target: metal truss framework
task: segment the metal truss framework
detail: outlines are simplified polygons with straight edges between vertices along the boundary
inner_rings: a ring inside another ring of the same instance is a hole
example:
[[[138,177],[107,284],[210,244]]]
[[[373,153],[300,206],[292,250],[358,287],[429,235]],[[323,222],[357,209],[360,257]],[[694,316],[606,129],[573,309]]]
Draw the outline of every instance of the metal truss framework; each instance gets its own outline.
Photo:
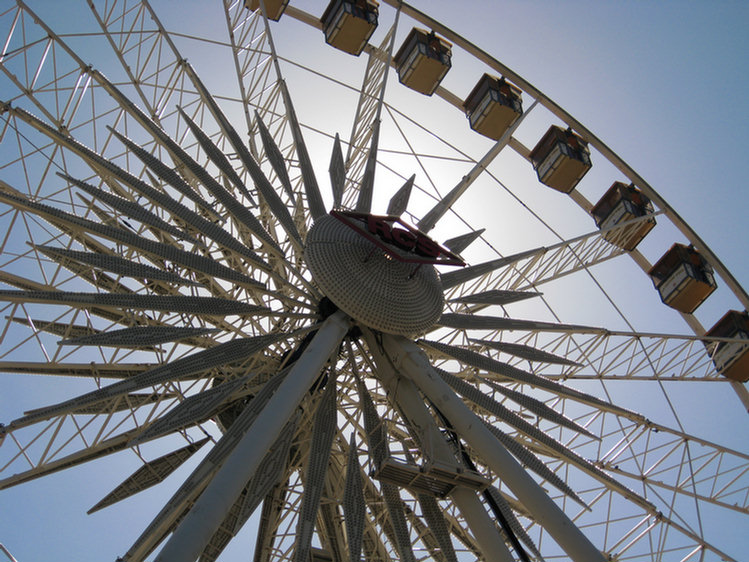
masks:
[[[21,413],[0,431],[0,489],[14,486],[109,455],[131,450],[143,463],[92,510],[116,503],[160,482],[201,450],[199,465],[125,554],[125,560],[142,560],[167,540],[162,557],[186,549],[191,529],[209,527],[199,522],[174,532],[198,502],[211,503],[214,477],[236,459],[237,444],[259,419],[269,419],[268,443],[197,551],[202,560],[215,560],[254,512],[258,513],[255,560],[357,560],[361,551],[367,561],[489,559],[487,555],[553,560],[586,557],[590,543],[612,559],[732,559],[703,529],[711,511],[736,517],[749,515],[749,455],[685,430],[676,411],[669,426],[618,404],[617,385],[648,384],[668,401],[668,385],[709,383],[711,388],[732,386],[715,369],[710,355],[725,338],[704,338],[699,321],[688,319],[696,335],[617,330],[563,323],[541,311],[542,320],[513,320],[512,306],[562,279],[595,274],[600,264],[628,262],[615,242],[626,242],[634,223],[581,235],[505,257],[479,234],[471,235],[467,252],[482,244],[484,258],[461,270],[442,273],[446,313],[424,340],[403,342],[366,331],[363,337],[341,328],[313,364],[304,351],[322,342],[321,296],[304,262],[305,235],[326,208],[304,138],[335,136],[306,123],[297,92],[287,86],[284,73],[308,72],[359,95],[347,151],[342,207],[354,208],[377,155],[377,172],[404,178],[421,169],[412,205],[394,195],[390,205],[427,230],[444,220],[475,229],[460,213],[460,197],[481,181],[511,189],[490,167],[510,149],[526,158],[528,151],[510,134],[480,156],[464,154],[439,131],[429,131],[451,156],[438,157],[420,148],[414,125],[387,89],[381,103],[396,26],[368,49],[364,75],[342,79],[282,57],[279,26],[235,0],[218,7],[225,29],[218,38],[180,32],[149,2],[109,1],[89,4],[92,33],[56,29],[43,12],[20,1],[0,12],[0,120],[0,217],[5,233],[0,240],[0,369],[6,378],[45,375],[88,382],[78,397]],[[586,129],[529,84],[453,32],[405,4],[393,2],[405,17],[444,33],[457,47],[513,80],[531,98],[533,111],[548,110],[583,136],[657,204],[656,218],[669,220],[705,253],[738,302],[749,307],[745,292],[691,230],[652,189]],[[453,190],[441,196],[429,168],[443,157],[468,171]],[[486,444],[498,445],[535,482],[509,487]],[[236,84],[208,84],[199,53],[219,54],[236,76]],[[405,142],[414,170],[394,170],[383,131]],[[448,412],[454,405],[478,417],[487,427],[476,434],[460,428]],[[562,515],[546,520],[528,490],[543,489]],[[275,415],[281,385],[300,391],[291,414]],[[426,380],[451,388],[454,400],[441,406]],[[565,543],[556,527],[567,517],[582,537]],[[313,25],[317,18],[292,5],[284,16]],[[454,106],[458,97],[441,87],[436,95]],[[406,355],[412,362],[395,375],[390,367]],[[164,445],[158,456],[147,445],[158,438]],[[101,50],[95,63],[86,62],[94,44]],[[312,366],[302,385],[298,365]],[[589,211],[590,203],[575,195],[575,203]],[[647,268],[647,259],[635,252],[637,265]]]

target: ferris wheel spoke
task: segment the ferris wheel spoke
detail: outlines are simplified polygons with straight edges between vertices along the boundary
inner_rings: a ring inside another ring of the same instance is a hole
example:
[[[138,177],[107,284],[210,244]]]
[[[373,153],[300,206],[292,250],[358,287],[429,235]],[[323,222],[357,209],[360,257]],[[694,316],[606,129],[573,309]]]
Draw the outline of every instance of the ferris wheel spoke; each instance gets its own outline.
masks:
[[[285,485],[274,485],[264,499],[261,510],[257,533],[257,538],[255,543],[254,560],[268,560],[270,552],[274,549],[276,536],[274,531],[277,527],[282,515],[282,510],[281,506],[285,503],[287,489]]]
[[[511,389],[487,379],[486,379],[477,374],[475,376],[478,382],[485,384],[501,394],[505,396],[533,414],[538,418],[542,418],[597,440],[595,435],[589,431],[547,405],[541,401],[530,396]]]
[[[479,282],[472,286],[472,292],[495,290],[525,290],[560,278],[578,271],[585,270],[623,254],[624,250],[610,242],[611,231],[594,231],[593,232],[550,246],[524,252],[505,258],[500,258],[443,275],[443,287],[447,290],[479,277],[484,276]],[[642,220],[638,218],[613,228],[617,232],[632,232],[625,229]]]
[[[373,131],[371,137],[371,144],[367,158],[364,174],[360,185],[357,203],[355,208],[357,212],[368,213],[371,211],[372,197],[373,195],[375,170],[377,162],[377,150],[379,141],[380,121],[376,120],[373,124]]]
[[[90,84],[86,76],[86,66],[49,26],[25,4],[18,3],[13,25],[8,27],[9,34],[2,42],[11,56],[4,56],[0,63],[0,67],[17,91],[19,96],[25,97],[39,109],[48,120],[61,126],[70,124]],[[41,52],[35,48],[40,42],[45,46]],[[50,91],[54,92],[52,96],[43,95]],[[59,43],[61,49],[52,48]]]
[[[366,159],[364,174],[359,183],[359,192],[356,207],[356,211],[369,213],[371,209],[377,160],[380,132],[382,109],[384,104],[385,90],[389,73],[383,70],[381,83],[376,84],[380,88],[374,92],[376,96],[373,116],[372,114],[370,147]],[[378,55],[387,61],[388,67],[392,59],[395,31],[398,24],[399,16],[398,12],[394,23],[386,39],[390,39],[386,52]],[[364,87],[367,83],[367,78],[365,74],[365,80],[360,97],[360,104],[364,93]],[[356,130],[356,122],[353,129]]]
[[[84,280],[94,287],[110,293],[115,293],[124,294],[134,292],[130,288],[116,280],[102,270],[95,272],[95,269],[80,261],[84,260],[71,259],[71,254],[59,253],[53,251],[56,249],[42,249],[42,247],[32,246],[35,251],[38,251],[71,272],[78,279]],[[99,254],[103,261],[107,257]]]
[[[24,483],[65,469],[83,464],[129,448],[129,440],[136,432],[132,430],[120,435],[91,444],[75,453],[65,456],[53,461],[43,463],[28,470],[0,480],[0,489],[4,489]],[[22,454],[26,453],[24,448],[19,445]]]
[[[318,218],[327,214],[322,198],[312,164],[288,87],[283,77],[267,19],[263,16],[263,21],[267,43],[269,48],[277,80],[275,86],[283,102],[285,113],[285,122],[290,130],[293,147],[297,157],[306,199],[306,211],[313,222]]]
[[[345,174],[345,170],[339,134],[336,133],[333,150],[331,154],[331,158],[329,166],[329,173],[333,195],[333,209],[337,209],[341,207],[344,192],[346,179]]]
[[[410,176],[404,184],[391,198],[387,210],[387,214],[391,216],[401,216],[407,208],[415,178],[415,174]]]
[[[437,372],[450,387],[483,410],[492,414],[534,441],[551,450],[553,454],[562,456],[568,461],[576,465],[585,471],[593,474],[595,478],[603,479],[609,484],[616,486],[619,490],[631,495],[630,491],[587,461],[583,459],[569,448],[552,438],[544,432],[496,402],[489,399],[476,389],[466,383],[460,384],[460,380],[453,376],[448,376],[444,373]],[[585,506],[584,502],[575,494],[571,498]],[[488,426],[495,433],[499,431]]]
[[[525,545],[535,557],[542,559],[542,556],[533,540],[520,522],[512,508],[500,491],[493,486],[489,486],[488,492],[492,500],[497,506],[502,515],[508,523],[512,531]]]
[[[34,303],[57,304],[86,309],[108,308],[121,309],[153,310],[169,312],[223,316],[230,315],[263,315],[273,314],[270,310],[264,307],[212,297],[203,297],[143,294],[130,293],[118,294],[53,291],[30,291],[0,290],[0,300],[19,303]]]
[[[258,163],[244,144],[234,128],[220,109],[214,102],[212,113],[232,145],[253,181],[256,188],[263,199],[284,230],[294,242],[298,248],[302,248],[301,236],[286,206],[260,167]]]
[[[320,501],[322,496],[334,437],[335,437],[336,405],[335,376],[330,373],[323,392],[315,411],[313,426],[304,481],[305,481],[302,503],[297,521],[296,532],[297,540],[294,554],[295,562],[301,562],[309,559],[317,512],[320,508]]]
[[[744,513],[749,513],[749,487],[740,478],[749,471],[749,455],[660,424],[650,423],[624,427],[628,435],[626,440],[611,448],[600,457],[596,464],[609,472],[632,478],[632,482],[640,483],[646,489],[659,488],[673,493]],[[612,435],[622,435],[623,431],[613,429]],[[690,471],[684,472],[684,463],[689,465]]]
[[[486,231],[482,228],[447,240],[443,244],[444,246],[455,254],[460,254]]]
[[[422,493],[418,495],[419,505],[423,514],[425,525],[419,530],[419,534],[425,537],[433,536],[433,542],[429,546],[432,556],[436,558],[441,555],[448,562],[457,562],[457,557],[449,535],[449,529],[447,521],[434,496]],[[416,517],[413,521],[419,521]]]
[[[119,347],[142,349],[147,348],[152,349],[160,344],[179,341],[192,338],[199,338],[208,334],[214,334],[220,330],[211,328],[168,326],[139,326],[117,330],[111,330],[95,334],[59,340],[58,345],[79,346],[96,346]]]
[[[173,150],[179,154],[179,159],[187,165],[201,182],[227,210],[235,219],[239,228],[247,228],[275,253],[283,257],[283,252],[276,242],[264,228],[256,217],[239,201],[210,176],[206,170],[201,167],[176,145],[172,143]],[[220,168],[232,171],[232,175],[226,174],[230,177],[237,176],[232,181],[237,185],[243,186],[241,191],[249,193],[224,157],[222,152],[218,149],[189,116],[180,108],[180,114],[187,123],[190,129],[203,148]]]
[[[531,346],[490,340],[484,340],[470,339],[471,342],[520,358],[535,362],[550,364],[579,367],[583,365],[574,362],[565,357],[546,352]]]
[[[244,361],[283,339],[290,338],[292,334],[273,334],[232,340],[154,368],[127,380],[122,381],[46,408],[41,411],[22,417],[10,423],[11,428],[21,427],[70,412],[105,400],[109,400],[137,390],[180,379],[237,361]],[[208,309],[215,305],[207,304]]]
[[[704,352],[713,348],[721,341],[733,341],[740,344],[738,340],[668,334],[605,331],[597,332],[561,332],[554,336],[530,330],[525,334],[520,336],[513,342],[496,342],[497,332],[490,332],[480,340],[470,340],[476,343],[509,355],[508,363],[517,366],[523,358],[533,363],[535,372],[553,380],[559,379],[680,381],[685,380],[695,380],[725,383],[726,379],[719,374],[710,356]],[[566,366],[559,372],[543,359],[533,359],[532,348],[541,353],[562,354],[575,365]]]
[[[345,488],[345,464],[347,443],[337,428],[326,477],[324,481],[324,500],[320,504],[321,523],[319,529],[320,541],[324,549],[338,559],[345,560],[347,548],[347,540],[341,520],[344,516],[341,499]]]
[[[286,83],[281,78],[279,85],[286,109],[287,117],[293,138],[301,172],[307,201],[308,210],[313,221],[327,214],[317,182],[311,160],[309,156],[302,132]]]
[[[438,322],[439,326],[463,330],[481,329],[486,330],[533,330],[543,332],[553,332],[587,334],[596,334],[607,333],[605,329],[601,328],[540,321],[518,319],[495,316],[483,316],[459,313],[443,313]]]
[[[232,55],[237,75],[237,84],[240,91],[240,100],[245,117],[248,132],[254,129],[250,108],[257,107],[265,117],[267,110],[275,104],[280,96],[278,89],[274,87],[280,77],[276,74],[275,57],[270,45],[270,28],[266,23],[260,10],[251,13],[243,3],[230,0],[224,0],[223,5]],[[259,158],[260,154],[252,143],[253,154]]]
[[[441,283],[444,290],[446,291],[469,281],[486,275],[487,274],[513,264],[521,260],[529,258],[538,254],[542,249],[525,251],[511,256],[498,258],[479,264],[465,267],[455,271],[444,273],[441,277]],[[475,289],[473,293],[478,292]]]
[[[162,482],[204,445],[209,441],[207,437],[164,455],[146,463],[138,469],[87,512],[89,514],[109,506]]]
[[[223,151],[202,129],[193,119],[189,117],[184,108],[177,106],[179,113],[186,122],[191,131],[211,161],[215,165],[234,187],[239,192],[254,206],[256,203],[239,175],[230,163],[228,158]]]
[[[254,373],[231,380],[225,381],[211,388],[187,397],[167,412],[159,417],[152,423],[137,437],[133,441],[133,446],[198,424],[210,419],[212,412],[225,410],[233,403],[251,394],[250,384],[258,376]]]
[[[266,243],[270,242],[273,249],[278,249],[252,213],[222,186],[176,142],[153,122],[147,119],[143,119],[143,124],[159,143],[163,145],[172,156],[179,166],[186,170],[220,202],[240,227],[244,226],[252,231]],[[182,109],[178,107],[179,113],[186,122],[190,130],[209,156],[214,155],[217,150],[205,133],[192,121]],[[147,162],[157,174],[174,187],[182,185],[182,190],[186,191],[190,189],[190,185],[181,180],[174,172],[170,172],[164,164],[157,164],[157,159],[151,157]],[[144,160],[143,150],[135,153]],[[134,143],[130,142],[127,147],[133,150]],[[117,136],[122,139],[122,135]]]
[[[255,116],[255,122],[260,133],[262,143],[266,154],[274,172],[280,181],[293,206],[295,203],[295,197],[286,165],[284,157],[273,136],[268,129],[258,111],[256,109]]]
[[[163,237],[165,233],[199,246],[204,246],[201,242],[194,238],[184,231],[170,224],[145,208],[141,205],[105,191],[87,183],[62,173],[57,173],[60,177],[117,211],[150,227]]]
[[[144,314],[138,314],[131,311],[126,312],[100,307],[93,306],[85,309],[88,313],[123,325],[140,324],[151,320]],[[67,333],[63,323],[54,321],[50,324],[47,319],[32,323],[32,317],[28,311],[22,310],[26,320],[16,320],[16,312],[5,318],[17,323],[23,323],[32,329],[31,337],[35,336],[39,329],[37,326],[49,326],[49,330],[55,330],[55,335],[63,335]],[[37,292],[39,294],[46,292],[47,285],[9,273],[1,273],[0,280],[7,284],[21,289],[25,291]],[[76,325],[74,319],[69,329],[73,331],[79,331],[87,328]],[[23,299],[16,301],[15,307],[25,307]],[[153,324],[162,324],[154,319]],[[5,357],[9,354],[11,350],[6,350]],[[57,318],[64,318],[64,313]]]
[[[122,379],[132,377],[149,369],[152,365],[144,363],[66,363],[19,361],[0,361],[0,369],[3,373],[39,375],[49,376],[81,377],[94,379],[99,378],[109,378]],[[39,325],[44,325],[40,320]]]
[[[234,445],[248,429],[266,405],[268,401],[286,376],[287,370],[267,382],[255,396],[248,406],[232,424],[214,447],[192,472],[143,532],[123,558],[128,561],[140,561],[156,548],[166,535],[174,529],[179,521],[208,484],[232,450]],[[259,471],[260,478],[254,483],[255,491],[253,497],[258,501],[265,490],[270,488],[275,484],[278,473],[271,470],[287,456],[295,422],[292,419],[282,432],[279,445],[268,452],[261,466],[270,470]],[[247,504],[243,513],[250,509]]]
[[[196,207],[203,213],[210,216],[217,214],[212,206],[205,201],[203,197],[171,168],[167,166],[149,152],[113,128],[108,127],[109,132],[113,135],[159,177],[180,193],[195,203]]]
[[[104,237],[112,241],[126,245],[154,257],[158,260],[168,260],[209,277],[215,277],[231,281],[250,290],[256,289],[264,290],[265,285],[210,258],[188,252],[177,247],[147,239],[123,229],[81,218],[77,216],[48,205],[31,201],[18,195],[0,191],[0,200],[17,208],[31,212],[38,215],[54,225],[61,224],[68,228],[79,229]],[[244,250],[255,257],[256,261],[261,261],[252,251]]]
[[[98,270],[111,272],[121,276],[140,279],[157,280],[179,285],[199,286],[199,283],[184,277],[156,267],[138,263],[114,255],[70,250],[48,246],[32,246],[37,250],[66,267],[71,269],[71,262],[76,262]],[[84,277],[85,268],[73,266],[78,277]],[[97,285],[101,286],[96,276]],[[117,291],[109,289],[112,293]]]
[[[532,471],[569,497],[575,499],[580,505],[584,505],[583,500],[579,498],[574,490],[561,478],[554,472],[533,452],[527,446],[501,430],[494,428],[492,431],[499,442],[525,466]]]
[[[264,269],[268,267],[258,256],[243,244],[238,241],[225,230],[174,200],[168,195],[149,186],[144,182],[136,178],[121,168],[80,143],[52,128],[27,112],[18,108],[9,108],[8,112],[21,119],[57,143],[70,149],[80,156],[105,178],[112,176],[147,198],[160,207],[165,209],[195,229],[210,237],[221,246],[240,255],[244,258],[254,262]]]
[[[517,368],[485,356],[474,351],[438,342],[420,340],[419,344],[430,348],[441,354],[446,355],[463,363],[512,380],[533,385],[561,396],[568,397],[593,406],[612,410],[617,412],[621,415],[631,415],[637,418],[634,414],[590,395],[549,380],[544,377]],[[582,428],[576,427],[576,431],[581,431]],[[545,413],[553,415],[550,411]]]
[[[360,558],[362,550],[366,515],[366,506],[363,489],[363,479],[356,442],[356,435],[352,433],[348,452],[346,465],[344,493],[342,497],[342,502],[348,547],[349,559],[356,560]]]

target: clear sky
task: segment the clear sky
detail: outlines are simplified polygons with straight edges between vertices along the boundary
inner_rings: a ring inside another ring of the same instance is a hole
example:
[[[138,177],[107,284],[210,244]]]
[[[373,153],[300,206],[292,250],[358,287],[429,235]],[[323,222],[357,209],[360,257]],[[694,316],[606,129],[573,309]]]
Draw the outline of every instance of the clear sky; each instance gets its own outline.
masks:
[[[743,170],[747,165],[745,145],[749,132],[749,33],[749,3],[736,1],[607,1],[482,1],[412,0],[414,4],[496,57],[561,105],[600,138],[646,179],[703,238],[744,286],[749,286],[749,261],[747,257],[749,195]],[[145,525],[160,502],[169,497],[166,491],[151,490],[131,500],[128,511],[106,510],[88,517],[84,512],[128,472],[138,467],[134,455],[122,456],[61,474],[0,493],[0,540],[20,562],[32,562],[64,558],[82,562],[112,560],[112,551],[122,554]],[[178,8],[190,19],[184,29],[200,28],[203,6],[181,1]],[[231,549],[222,561],[247,560],[246,542]],[[749,451],[745,430],[731,436],[734,446]],[[153,2],[158,14],[175,10],[174,2]],[[731,552],[749,551],[749,541],[738,537]],[[324,2],[314,1],[300,7],[321,14]],[[110,463],[116,464],[117,477],[108,475]],[[282,55],[295,46],[277,45]],[[7,422],[9,417],[0,411],[0,421]],[[747,420],[734,416],[739,425]]]

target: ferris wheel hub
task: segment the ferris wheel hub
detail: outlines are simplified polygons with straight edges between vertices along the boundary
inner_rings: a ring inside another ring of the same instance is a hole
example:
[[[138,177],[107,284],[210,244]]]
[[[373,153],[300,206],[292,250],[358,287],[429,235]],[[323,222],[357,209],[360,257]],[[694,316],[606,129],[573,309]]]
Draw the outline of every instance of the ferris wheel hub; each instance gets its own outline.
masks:
[[[433,265],[422,262],[401,261],[393,256],[393,248],[385,248],[331,215],[327,215],[318,219],[308,233],[305,251],[305,260],[315,281],[324,294],[337,306],[358,322],[376,330],[397,335],[412,335],[421,333],[433,326],[442,313],[444,302],[443,292],[439,276]]]

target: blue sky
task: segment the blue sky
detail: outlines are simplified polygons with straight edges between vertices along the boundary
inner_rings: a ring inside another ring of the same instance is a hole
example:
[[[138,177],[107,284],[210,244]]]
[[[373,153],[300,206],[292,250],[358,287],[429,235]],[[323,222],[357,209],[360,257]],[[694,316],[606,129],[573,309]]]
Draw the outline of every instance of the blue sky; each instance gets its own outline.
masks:
[[[749,265],[747,254],[749,195],[745,181],[747,161],[744,148],[749,130],[749,33],[749,2],[635,1],[607,2],[473,1],[460,3],[462,10],[455,12],[455,2],[422,0],[412,2],[502,61],[566,109],[605,142],[653,186],[703,238],[744,286],[749,286]],[[109,477],[106,461],[81,469],[71,481],[65,472],[39,482],[0,493],[0,541],[22,562],[45,560],[64,552],[81,561],[108,559],[113,551],[122,553],[145,524],[166,492],[147,492],[131,501],[131,520],[123,521],[122,512],[112,511],[85,517],[85,510],[119,480],[119,474],[137,468],[136,459],[132,455],[117,461],[118,477]],[[226,561],[246,559],[242,544],[226,557]],[[158,12],[175,9],[172,2],[153,2]],[[735,438],[735,446],[749,450],[744,431]],[[185,26],[201,27],[197,17]],[[59,539],[50,537],[47,529],[55,529]]]

